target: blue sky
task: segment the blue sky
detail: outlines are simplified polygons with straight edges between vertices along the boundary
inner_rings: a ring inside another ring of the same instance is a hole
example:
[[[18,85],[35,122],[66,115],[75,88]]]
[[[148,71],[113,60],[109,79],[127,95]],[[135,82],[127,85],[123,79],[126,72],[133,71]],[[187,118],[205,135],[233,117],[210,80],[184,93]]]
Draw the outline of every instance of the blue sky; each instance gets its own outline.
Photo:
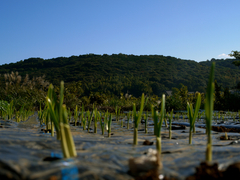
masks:
[[[121,53],[139,55],[147,55],[154,54],[174,57],[198,61],[204,61],[213,58],[224,58],[233,50],[240,50],[240,0],[153,0],[149,1],[143,0],[36,0],[0,0],[0,64],[15,62],[32,57],[40,57],[46,59],[58,57],[62,56],[67,57],[74,55],[78,55],[91,53],[98,54],[116,54]]]

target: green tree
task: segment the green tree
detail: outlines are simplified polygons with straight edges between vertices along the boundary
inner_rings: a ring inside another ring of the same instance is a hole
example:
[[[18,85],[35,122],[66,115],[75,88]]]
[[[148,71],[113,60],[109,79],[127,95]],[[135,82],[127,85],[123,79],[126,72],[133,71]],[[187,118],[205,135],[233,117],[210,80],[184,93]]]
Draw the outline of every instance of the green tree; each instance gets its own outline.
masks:
[[[229,53],[229,56],[234,57],[237,59],[240,59],[240,51],[232,51],[230,55]],[[234,61],[233,64],[237,66],[240,66],[240,61]]]
[[[231,108],[231,104],[234,102],[231,102],[231,95],[229,91],[229,88],[226,87],[224,90],[224,94],[223,99],[224,109],[227,110],[232,110]]]
[[[223,99],[221,95],[221,90],[222,88],[220,84],[219,86],[216,79],[215,82],[215,97],[214,106],[216,110],[222,110],[223,106],[222,108],[222,103]]]
[[[182,84],[180,84],[180,88],[179,89],[177,88],[172,88],[172,94],[171,96],[167,98],[166,102],[167,106],[171,107],[170,108],[170,109],[179,110],[185,110],[187,105],[187,102],[189,102],[188,90],[187,86],[185,86]]]

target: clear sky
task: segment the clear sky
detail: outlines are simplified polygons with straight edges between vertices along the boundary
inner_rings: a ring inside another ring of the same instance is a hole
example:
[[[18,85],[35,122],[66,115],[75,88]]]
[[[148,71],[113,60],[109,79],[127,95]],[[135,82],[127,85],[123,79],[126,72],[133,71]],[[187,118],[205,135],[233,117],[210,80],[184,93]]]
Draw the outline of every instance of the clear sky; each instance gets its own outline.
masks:
[[[149,1],[143,0],[0,0],[0,64],[15,62],[32,57],[39,57],[47,59],[63,56],[68,57],[74,55],[78,55],[91,53],[98,54],[119,54],[117,53],[140,55],[149,55],[154,54],[174,57],[198,61],[204,61],[213,58],[224,58],[233,50],[240,50],[240,0],[153,0]]]

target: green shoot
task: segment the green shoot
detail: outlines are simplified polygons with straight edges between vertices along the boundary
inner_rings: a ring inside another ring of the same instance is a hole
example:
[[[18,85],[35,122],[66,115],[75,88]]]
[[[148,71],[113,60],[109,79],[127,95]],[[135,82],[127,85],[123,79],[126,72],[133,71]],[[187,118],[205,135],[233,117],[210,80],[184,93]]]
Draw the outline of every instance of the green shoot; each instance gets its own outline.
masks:
[[[190,123],[189,136],[189,144],[192,144],[192,133],[195,125],[195,121],[197,117],[201,103],[201,95],[198,93],[197,101],[195,106],[195,110],[193,113],[193,108],[192,104],[187,103],[188,118]]]
[[[148,132],[148,128],[147,130],[148,125],[147,127],[148,123],[148,110],[146,114],[144,114],[145,124],[145,132],[147,135]]]
[[[133,113],[133,111],[131,112],[132,116],[132,124],[134,122]],[[133,127],[134,129],[134,124]]]
[[[158,118],[154,116],[156,115],[155,114],[157,115],[157,112],[155,113],[155,110],[153,105],[151,106],[151,110],[152,118],[154,123],[154,135],[156,135],[157,131],[157,126],[155,126],[155,124],[159,123],[158,122]]]
[[[48,118],[53,122],[58,136],[57,138],[62,140],[61,141],[62,149],[64,157],[64,158],[68,158],[77,156],[77,155],[74,142],[71,134],[70,129],[68,122],[68,113],[66,107],[63,103],[63,99],[64,97],[63,93],[64,89],[64,85],[63,80],[60,85],[60,95],[59,100],[58,102],[57,97],[53,89],[52,83],[49,87],[48,92],[48,94],[46,99],[48,114]]]
[[[87,124],[88,128],[88,133],[90,130],[91,122],[92,120],[93,112],[93,110],[91,114],[89,110],[87,111],[88,121],[88,126]]]
[[[108,122],[108,130],[107,128],[108,132],[108,137],[111,137],[111,128],[112,118],[112,114],[110,114]]]
[[[118,106],[116,106],[115,111],[116,121],[118,121]]]
[[[51,123],[51,136],[54,137],[54,124],[52,120]]]
[[[164,117],[165,127],[168,128],[167,117],[166,110],[165,108],[165,113]]]
[[[67,112],[68,114],[68,120],[70,123],[72,115],[72,114],[70,109],[69,107]]]
[[[161,111],[159,116],[158,113],[152,106],[152,110],[153,114],[152,114],[154,121],[156,139],[156,148],[159,154],[161,154],[161,129],[165,114],[164,111],[165,113],[165,96],[163,93],[162,97],[161,106]],[[160,118],[158,122],[158,117]]]
[[[74,111],[74,114],[75,126],[77,126],[78,114],[78,106],[76,104],[76,107]]]
[[[38,116],[40,123],[40,125],[42,125],[44,120],[44,118],[46,111],[46,106],[44,110],[42,110],[41,105],[40,103],[40,108],[38,112]],[[23,109],[21,107],[20,112],[21,115],[23,110]]]
[[[104,135],[105,127],[105,125],[107,121],[108,113],[108,109],[104,116],[104,117],[103,121],[102,119],[100,119],[100,123],[102,132],[102,135]]]
[[[173,112],[173,108],[171,112],[169,116],[168,114],[169,124],[169,139],[172,139],[172,126]]]
[[[119,121],[121,113],[120,115],[120,113],[121,107],[119,107],[117,115],[117,119],[118,117],[117,121]]]
[[[16,122],[20,122],[20,112],[18,111],[16,112],[15,113]]]
[[[86,130],[86,119],[85,114],[80,115],[82,116],[81,120],[82,118],[82,121],[83,130]]]
[[[228,140],[228,136],[226,131],[225,134],[225,140]]]
[[[68,118],[68,116],[67,118],[68,114],[66,108],[66,106],[65,105],[61,106],[63,107],[63,122],[65,122],[65,123],[62,123],[62,124],[64,127],[64,131],[65,131],[64,133],[66,138],[67,146],[70,157],[76,157],[77,155],[76,151],[75,144],[72,137],[69,124],[67,122],[66,124]],[[61,122],[60,124],[61,126]],[[62,137],[64,137],[63,135]]]
[[[83,122],[84,112],[84,105],[82,104],[81,119]],[[81,121],[80,120],[80,122],[81,122]],[[84,129],[85,131],[85,128]]]
[[[129,124],[131,112],[130,110],[127,115],[127,129],[129,129]]]
[[[212,124],[212,120],[214,105],[214,72],[215,64],[213,61],[211,68],[209,80],[207,88],[205,104],[205,108],[206,130],[208,138],[206,154],[206,161],[212,162],[212,143],[211,134]]]
[[[97,124],[99,117],[99,113],[97,109],[98,108],[95,108],[94,113],[94,133],[97,133]]]
[[[50,128],[49,125],[49,124],[51,120],[50,115],[50,113],[49,108],[46,113],[46,121],[45,119],[46,127],[47,132]]]
[[[138,127],[141,120],[142,114],[144,107],[147,102],[148,98],[146,99],[146,103],[145,100],[144,93],[142,93],[140,108],[140,110],[137,114],[136,110],[136,106],[134,102],[133,106],[133,110],[134,124],[134,135],[133,144],[136,145],[138,144],[138,140],[137,142],[138,136]],[[145,102],[145,104],[143,103]]]

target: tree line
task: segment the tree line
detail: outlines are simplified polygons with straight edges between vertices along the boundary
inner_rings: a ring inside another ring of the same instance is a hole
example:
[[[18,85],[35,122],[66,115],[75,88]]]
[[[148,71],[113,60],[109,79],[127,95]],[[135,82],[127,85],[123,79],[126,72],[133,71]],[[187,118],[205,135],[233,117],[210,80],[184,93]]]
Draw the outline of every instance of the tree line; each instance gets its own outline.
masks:
[[[87,54],[87,55],[54,58],[45,60],[41,58],[31,58],[21,61],[0,66],[1,99],[9,101],[18,98],[19,107],[24,102],[26,106],[38,108],[41,103],[44,103],[45,94],[50,83],[53,83],[56,88],[59,86],[61,80],[65,81],[66,93],[66,103],[68,103],[68,107],[73,107],[82,103],[89,105],[95,103],[103,106],[112,106],[128,104],[129,101],[135,101],[140,97],[143,92],[148,96],[152,98],[153,103],[157,104],[160,100],[161,94],[166,92],[166,90],[172,90],[172,96],[167,98],[168,107],[175,109],[185,109],[184,105],[186,100],[191,101],[195,100],[195,92],[197,91],[204,94],[207,82],[209,70],[212,61],[216,61],[216,86],[219,90],[216,93],[216,107],[222,110],[233,110],[239,109],[238,106],[232,107],[234,103],[228,103],[227,98],[237,101],[236,94],[229,93],[229,89],[235,88],[240,79],[240,69],[233,64],[234,59],[220,60],[214,59],[198,63],[194,61],[187,60],[183,60],[168,56],[152,55],[146,55],[140,56],[120,54],[104,55]]]

